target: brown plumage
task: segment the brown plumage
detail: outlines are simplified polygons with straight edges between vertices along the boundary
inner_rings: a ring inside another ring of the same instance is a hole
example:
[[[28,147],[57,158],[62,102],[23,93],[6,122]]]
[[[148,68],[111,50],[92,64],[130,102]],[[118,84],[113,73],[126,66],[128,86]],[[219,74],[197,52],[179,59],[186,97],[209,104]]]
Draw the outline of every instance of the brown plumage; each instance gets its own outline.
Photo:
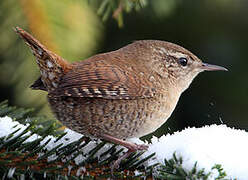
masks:
[[[48,92],[48,100],[55,115],[63,124],[76,131],[85,135],[105,139],[123,145],[129,149],[128,153],[117,161],[115,165],[118,165],[119,161],[132,152],[141,149],[146,149],[147,146],[133,144],[123,140],[132,137],[141,137],[154,131],[164,123],[169,117],[174,109],[181,94],[190,84],[196,75],[205,70],[227,70],[222,67],[203,63],[197,57],[187,50],[177,45],[168,42],[152,40],[137,41],[118,50],[107,53],[95,55],[83,61],[70,64],[62,58],[48,50],[29,34],[17,26],[16,31],[24,40],[31,49],[36,58],[36,61],[40,68],[41,76],[30,88],[44,90]]]

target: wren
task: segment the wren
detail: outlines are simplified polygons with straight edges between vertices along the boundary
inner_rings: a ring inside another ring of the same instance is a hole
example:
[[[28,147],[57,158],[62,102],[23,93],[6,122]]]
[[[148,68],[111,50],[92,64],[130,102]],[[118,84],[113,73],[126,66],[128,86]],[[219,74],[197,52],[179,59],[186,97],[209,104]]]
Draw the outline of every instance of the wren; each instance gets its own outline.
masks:
[[[189,86],[192,81],[200,72],[205,71],[228,70],[220,66],[204,63],[192,53],[179,45],[163,41],[155,40],[145,40],[137,41],[115,51],[99,54],[79,62],[69,63],[61,57],[50,51],[31,35],[17,26],[15,30],[30,48],[35,57],[40,70],[41,76],[32,84],[31,89],[48,91],[48,100],[52,110],[58,120],[70,129],[88,136],[102,139],[125,146],[129,150],[126,154],[117,160],[114,166],[117,167],[121,160],[125,158],[132,152],[147,149],[147,145],[138,145],[125,140],[134,137],[141,137],[153,132],[163,124],[169,118],[175,107],[180,96]]]

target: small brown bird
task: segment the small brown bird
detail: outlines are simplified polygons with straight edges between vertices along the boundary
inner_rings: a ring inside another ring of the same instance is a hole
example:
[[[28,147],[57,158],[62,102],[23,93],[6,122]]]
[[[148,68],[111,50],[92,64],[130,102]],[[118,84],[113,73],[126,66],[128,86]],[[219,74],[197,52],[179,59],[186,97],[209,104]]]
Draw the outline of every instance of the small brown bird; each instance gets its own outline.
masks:
[[[138,145],[124,140],[135,137],[140,137],[153,132],[163,124],[170,116],[173,111],[182,92],[186,90],[196,75],[203,71],[227,70],[226,68],[210,64],[204,63],[192,53],[182,47],[172,43],[155,40],[147,40],[137,41],[118,50],[93,56],[81,62],[69,63],[61,57],[50,51],[32,36],[17,26],[16,31],[22,38],[30,48],[35,57],[40,70],[41,75],[30,88],[37,90],[43,90],[48,92],[48,100],[55,115],[58,120],[71,129],[88,136],[104,139],[125,146],[129,151],[115,162],[115,167],[133,151],[147,149],[147,145]]]

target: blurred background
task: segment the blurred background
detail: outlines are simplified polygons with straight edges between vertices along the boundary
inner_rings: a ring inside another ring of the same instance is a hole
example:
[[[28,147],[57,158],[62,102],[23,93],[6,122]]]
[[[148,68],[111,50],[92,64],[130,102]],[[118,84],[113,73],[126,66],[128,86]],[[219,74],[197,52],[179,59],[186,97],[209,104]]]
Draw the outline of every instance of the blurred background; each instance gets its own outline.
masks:
[[[32,34],[50,49],[71,62],[81,60],[98,53],[115,50],[136,40],[145,39],[155,39],[169,41],[181,45],[195,54],[205,62],[221,65],[229,69],[229,72],[206,72],[199,75],[193,82],[188,90],[184,92],[174,112],[166,124],[156,131],[157,136],[190,127],[199,127],[212,124],[224,124],[228,126],[248,130],[248,72],[247,68],[248,36],[248,0],[159,0],[141,0],[135,5],[135,0],[34,0],[9,0],[0,2],[0,86],[1,92],[0,101],[8,99],[10,104],[16,106],[34,108],[36,114],[52,117],[46,99],[46,93],[42,91],[34,91],[28,88],[40,74],[34,58],[29,50],[23,42],[13,31],[13,27],[19,26]],[[120,2],[127,6],[121,11],[119,4]]]

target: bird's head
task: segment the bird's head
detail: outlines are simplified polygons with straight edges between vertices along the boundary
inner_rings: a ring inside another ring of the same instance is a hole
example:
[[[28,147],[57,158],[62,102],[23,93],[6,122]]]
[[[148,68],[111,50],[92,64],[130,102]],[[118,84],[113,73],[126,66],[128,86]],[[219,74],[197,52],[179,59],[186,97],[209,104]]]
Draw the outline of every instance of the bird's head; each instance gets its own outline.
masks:
[[[143,52],[145,58],[146,65],[160,76],[170,83],[182,92],[187,89],[190,84],[195,77],[201,72],[206,71],[227,71],[227,69],[223,67],[202,62],[199,58],[186,49],[178,45],[171,43],[163,41],[151,40],[146,40],[140,41],[135,42],[137,47],[144,49],[139,52]]]

